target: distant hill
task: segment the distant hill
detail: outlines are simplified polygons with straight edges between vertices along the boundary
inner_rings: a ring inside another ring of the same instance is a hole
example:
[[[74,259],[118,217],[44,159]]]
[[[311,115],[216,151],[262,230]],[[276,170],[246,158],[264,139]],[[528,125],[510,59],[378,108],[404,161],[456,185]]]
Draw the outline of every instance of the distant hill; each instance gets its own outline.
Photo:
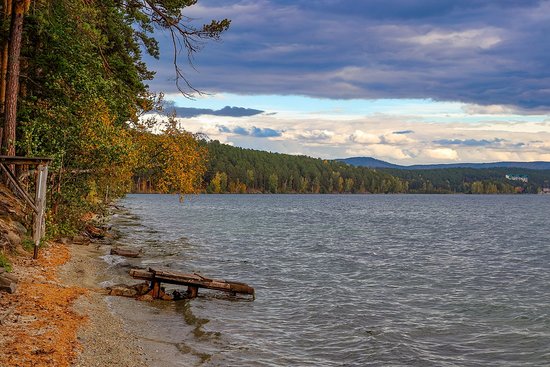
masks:
[[[351,165],[360,167],[377,168],[383,168],[404,169],[405,166],[396,165],[380,160],[370,157],[350,157],[352,158],[338,159],[337,160]]]
[[[406,166],[393,164],[370,157],[350,157],[352,158],[339,159],[337,160],[355,166],[374,168],[386,168],[406,170],[427,170],[438,169],[461,168],[486,169],[491,168],[517,168],[537,170],[550,170],[550,162],[539,161],[531,162],[503,162],[481,163],[465,163],[443,164],[416,165]]]

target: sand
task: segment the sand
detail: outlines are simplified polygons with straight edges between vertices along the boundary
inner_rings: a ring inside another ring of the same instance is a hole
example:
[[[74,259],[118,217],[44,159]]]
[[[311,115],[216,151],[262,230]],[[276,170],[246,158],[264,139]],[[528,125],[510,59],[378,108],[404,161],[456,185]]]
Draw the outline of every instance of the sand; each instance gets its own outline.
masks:
[[[83,366],[147,366],[145,353],[137,343],[137,337],[124,329],[123,322],[111,313],[106,302],[105,292],[97,286],[97,279],[106,266],[99,258],[100,249],[92,243],[86,246],[76,245],[51,244],[46,248],[41,250],[39,260],[31,260],[31,254],[20,256],[14,260],[14,273],[20,280],[17,292],[13,294],[0,293],[0,366],[24,367],[29,366]]]

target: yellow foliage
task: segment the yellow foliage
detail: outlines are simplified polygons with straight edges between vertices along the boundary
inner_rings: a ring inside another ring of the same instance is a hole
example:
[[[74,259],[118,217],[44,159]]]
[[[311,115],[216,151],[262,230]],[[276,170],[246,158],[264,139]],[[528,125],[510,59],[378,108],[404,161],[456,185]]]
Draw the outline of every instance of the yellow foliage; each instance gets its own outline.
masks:
[[[159,134],[141,131],[136,134],[138,145],[139,158],[136,170],[137,174],[150,180],[156,191],[164,193],[174,192],[182,195],[199,192],[202,188],[202,179],[206,169],[206,163],[207,151],[206,147],[200,144],[195,135],[177,127],[174,121],[170,121],[168,127]]]

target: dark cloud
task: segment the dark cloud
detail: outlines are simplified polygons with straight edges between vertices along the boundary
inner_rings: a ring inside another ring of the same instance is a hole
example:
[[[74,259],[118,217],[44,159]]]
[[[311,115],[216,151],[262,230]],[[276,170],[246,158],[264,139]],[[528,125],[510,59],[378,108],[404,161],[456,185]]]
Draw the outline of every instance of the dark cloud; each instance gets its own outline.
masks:
[[[195,62],[200,74],[189,68],[188,76],[194,86],[202,90],[248,94],[296,94],[327,98],[431,98],[435,100],[458,101],[484,105],[505,104],[530,109],[550,109],[550,43],[546,41],[550,30],[550,2],[541,0],[378,0],[360,1],[328,0],[318,1],[260,0],[255,2],[240,0],[201,0],[198,7],[189,7],[189,15],[207,23],[214,17],[227,17],[233,20],[221,43],[209,43],[196,55]],[[157,77],[151,84],[153,89],[174,92],[172,60],[169,39],[163,38],[162,44],[163,60],[157,63],[150,61],[150,66],[158,71]]]
[[[507,141],[504,139],[496,138],[492,140],[480,139],[482,140],[474,139],[466,139],[462,140],[458,139],[444,139],[438,140],[432,141],[437,144],[446,146],[453,145],[457,145],[471,147],[480,147],[493,145],[501,143]]]
[[[404,130],[400,131],[394,131],[393,134],[401,135],[405,135],[414,133],[414,131],[412,130]]]
[[[222,116],[231,117],[244,117],[257,115],[263,113],[264,111],[255,109],[239,107],[234,107],[226,106],[219,110],[208,109],[194,108],[182,107],[178,107],[171,101],[164,102],[163,111],[166,115],[174,114],[178,117],[185,118],[197,117],[195,116],[206,115]]]
[[[247,128],[238,126],[233,128],[228,127],[223,125],[219,125],[218,128],[220,132],[237,134],[238,135],[256,137],[261,138],[278,137],[282,135],[282,131],[269,128],[256,128],[258,127]]]

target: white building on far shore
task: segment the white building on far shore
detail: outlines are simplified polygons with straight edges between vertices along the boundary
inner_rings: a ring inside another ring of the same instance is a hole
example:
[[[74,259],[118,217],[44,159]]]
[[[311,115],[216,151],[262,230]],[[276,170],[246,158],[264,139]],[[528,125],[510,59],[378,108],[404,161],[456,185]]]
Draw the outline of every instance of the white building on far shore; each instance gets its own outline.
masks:
[[[513,181],[521,181],[527,183],[528,183],[528,176],[526,175],[519,175],[511,174],[507,174],[505,175],[506,179]]]

